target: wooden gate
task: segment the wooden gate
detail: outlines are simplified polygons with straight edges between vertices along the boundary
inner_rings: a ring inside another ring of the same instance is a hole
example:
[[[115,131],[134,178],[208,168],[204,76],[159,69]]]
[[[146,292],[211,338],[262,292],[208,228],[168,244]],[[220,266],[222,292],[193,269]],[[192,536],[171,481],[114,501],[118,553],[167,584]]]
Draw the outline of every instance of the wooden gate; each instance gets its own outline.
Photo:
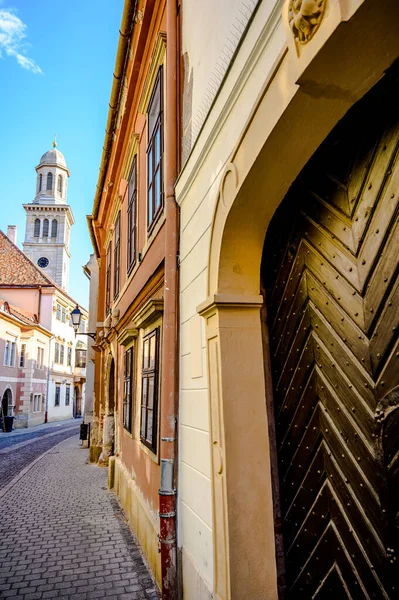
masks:
[[[399,391],[394,389],[399,383],[398,315],[399,299],[398,274],[399,239],[398,232],[399,163],[398,158],[399,113],[397,107],[397,76],[392,72],[347,114],[320,148],[295,183],[271,222],[266,239],[262,267],[270,341],[280,498],[274,499],[281,513],[285,561],[285,597],[292,599],[399,598],[396,556],[398,551],[399,465]]]

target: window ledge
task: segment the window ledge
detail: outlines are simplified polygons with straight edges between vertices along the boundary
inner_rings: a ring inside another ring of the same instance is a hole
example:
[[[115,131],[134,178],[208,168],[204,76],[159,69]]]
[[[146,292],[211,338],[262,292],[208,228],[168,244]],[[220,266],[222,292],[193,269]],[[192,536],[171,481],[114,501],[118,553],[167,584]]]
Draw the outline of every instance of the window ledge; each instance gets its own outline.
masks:
[[[160,316],[163,312],[163,305],[164,303],[162,299],[151,299],[146,302],[142,308],[133,316],[132,320],[136,328],[141,328],[143,329],[147,327]]]
[[[137,328],[127,328],[118,336],[117,341],[119,345],[125,346],[129,345],[136,337],[137,339],[138,332]]]

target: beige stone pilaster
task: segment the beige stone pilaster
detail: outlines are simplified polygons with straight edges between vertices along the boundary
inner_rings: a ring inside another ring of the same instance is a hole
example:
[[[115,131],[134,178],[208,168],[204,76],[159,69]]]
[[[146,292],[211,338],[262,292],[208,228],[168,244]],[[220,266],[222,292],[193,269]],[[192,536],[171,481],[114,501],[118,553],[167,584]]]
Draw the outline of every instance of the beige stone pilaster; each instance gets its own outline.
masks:
[[[217,294],[198,307],[198,312],[206,319],[206,329],[210,399],[214,551],[214,595],[219,600],[241,600],[258,598],[277,599],[277,584],[269,443],[268,435],[260,313],[263,297]]]

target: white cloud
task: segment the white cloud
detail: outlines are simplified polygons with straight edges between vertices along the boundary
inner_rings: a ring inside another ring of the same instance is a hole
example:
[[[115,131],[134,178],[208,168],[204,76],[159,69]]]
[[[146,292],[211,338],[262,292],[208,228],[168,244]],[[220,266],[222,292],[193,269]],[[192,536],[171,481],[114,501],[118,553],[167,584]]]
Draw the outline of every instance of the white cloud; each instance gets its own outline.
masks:
[[[0,9],[0,59],[5,55],[15,57],[20,66],[35,73],[42,74],[42,71],[35,61],[26,56],[27,45],[25,41],[26,37],[25,31],[27,27],[15,13],[14,9]]]

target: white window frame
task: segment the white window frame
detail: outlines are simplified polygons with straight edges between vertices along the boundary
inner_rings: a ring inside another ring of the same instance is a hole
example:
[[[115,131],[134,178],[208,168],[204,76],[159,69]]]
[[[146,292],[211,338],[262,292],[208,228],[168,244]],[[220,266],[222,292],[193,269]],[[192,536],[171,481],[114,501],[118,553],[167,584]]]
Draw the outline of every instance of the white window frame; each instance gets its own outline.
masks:
[[[34,394],[33,399],[33,413],[36,413],[41,412],[42,404],[42,394]]]
[[[6,338],[5,343],[5,348],[4,355],[3,366],[13,367],[15,366],[16,350],[16,341],[8,340]]]

